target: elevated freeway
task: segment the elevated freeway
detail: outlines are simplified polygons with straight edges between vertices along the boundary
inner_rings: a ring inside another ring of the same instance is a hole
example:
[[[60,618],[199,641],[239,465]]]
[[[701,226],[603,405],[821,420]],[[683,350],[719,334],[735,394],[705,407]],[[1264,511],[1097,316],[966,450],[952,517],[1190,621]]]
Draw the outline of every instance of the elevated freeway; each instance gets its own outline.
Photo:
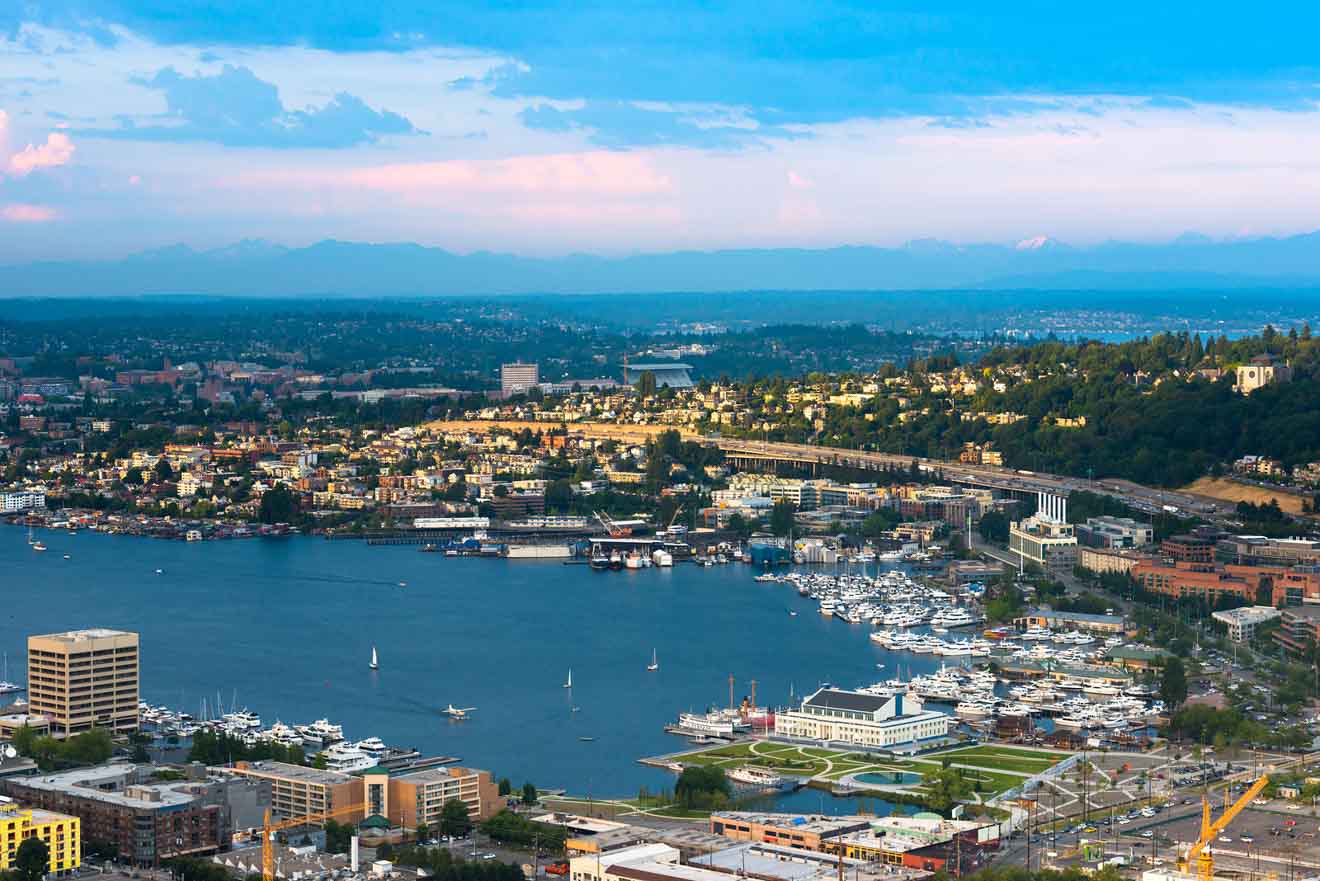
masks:
[[[1230,502],[1183,492],[1156,488],[1117,479],[1092,480],[995,466],[977,465],[892,453],[804,444],[797,444],[699,435],[685,427],[658,425],[636,425],[579,422],[568,425],[569,432],[592,437],[610,438],[627,443],[642,443],[663,431],[678,430],[684,439],[716,447],[739,467],[750,468],[783,464],[798,468],[840,466],[863,470],[907,469],[915,462],[922,470],[941,472],[948,481],[963,485],[993,489],[1018,495],[1046,492],[1064,495],[1074,491],[1088,491],[1113,497],[1152,516],[1172,506],[1179,514],[1212,518],[1232,515],[1234,506]],[[487,420],[453,420],[428,423],[423,428],[436,432],[451,431],[483,431],[495,427],[513,431],[548,431],[559,427],[561,423]]]

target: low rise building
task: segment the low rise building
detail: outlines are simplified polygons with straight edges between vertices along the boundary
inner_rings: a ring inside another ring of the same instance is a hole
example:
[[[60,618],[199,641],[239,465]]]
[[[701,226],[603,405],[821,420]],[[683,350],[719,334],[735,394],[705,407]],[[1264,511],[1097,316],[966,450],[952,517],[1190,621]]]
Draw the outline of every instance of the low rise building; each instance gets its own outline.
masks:
[[[902,694],[888,697],[822,687],[802,701],[800,708],[777,713],[775,717],[775,734],[785,737],[892,750],[912,750],[923,744],[945,737],[953,721],[950,715],[925,709],[919,697]]]
[[[737,841],[757,842],[819,852],[823,850],[823,841],[848,834],[869,830],[871,818],[858,816],[830,816],[756,812],[729,811],[712,814],[709,819],[709,831]]]
[[[1049,569],[1070,569],[1078,560],[1077,539],[1072,525],[1043,515],[1038,515],[1010,523],[1009,550],[1023,560],[1035,563]]]
[[[1013,621],[1014,625],[1018,630],[1026,630],[1033,627],[1068,630],[1076,630],[1110,635],[1122,633],[1125,625],[1125,620],[1122,615],[1058,611],[1046,609],[1031,611]]]
[[[1102,516],[1088,518],[1086,522],[1076,527],[1076,535],[1080,545],[1097,548],[1135,548],[1151,544],[1154,539],[1153,525],[1124,517]]]
[[[48,875],[60,876],[78,869],[81,864],[81,825],[79,817],[35,808],[23,807],[11,800],[0,798],[0,872],[7,872],[15,868],[15,859],[19,845],[28,838],[37,838],[48,847]]]
[[[1129,549],[1114,549],[1078,546],[1078,565],[1096,574],[1117,574],[1130,575],[1137,564],[1151,557]]]
[[[202,775],[187,780],[163,782],[154,780],[152,768],[128,764],[99,766],[33,777],[11,777],[0,780],[0,788],[11,798],[42,809],[80,818],[82,838],[115,849],[119,861],[132,865],[154,867],[171,858],[215,853],[228,848],[236,825],[255,826],[269,801],[268,790],[260,786]]]
[[[1251,640],[1260,625],[1281,618],[1281,611],[1271,606],[1248,606],[1227,610],[1213,611],[1212,618],[1226,625],[1230,640],[1240,643]]]
[[[1308,657],[1314,650],[1315,645],[1320,642],[1320,605],[1303,605],[1281,609],[1280,627],[1273,635],[1274,642],[1286,653],[1294,659]]]
[[[1215,542],[1206,537],[1196,535],[1184,534],[1169,537],[1163,540],[1160,547],[1160,552],[1162,556],[1176,562],[1195,563],[1210,563],[1214,561],[1215,555]]]

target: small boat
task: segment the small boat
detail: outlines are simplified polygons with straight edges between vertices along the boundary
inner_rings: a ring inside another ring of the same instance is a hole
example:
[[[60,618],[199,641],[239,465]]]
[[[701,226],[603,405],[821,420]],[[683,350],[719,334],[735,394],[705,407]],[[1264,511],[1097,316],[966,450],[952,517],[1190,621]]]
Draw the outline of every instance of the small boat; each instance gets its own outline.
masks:
[[[164,574],[164,570],[161,568],[157,568],[154,570],[156,574],[160,575]]]
[[[67,553],[63,555],[63,559],[67,560],[71,559],[71,554]]]
[[[47,546],[39,540],[32,544],[32,550],[38,552],[44,552],[47,550]]]
[[[408,582],[404,581],[399,581],[397,585],[401,588],[406,588]]]
[[[572,675],[571,667],[568,671],[567,680],[563,683],[562,687],[570,690],[573,686]]]
[[[373,645],[371,653],[371,659],[368,667],[372,670],[378,670],[378,659],[376,647]]]
[[[790,617],[797,617],[798,614],[796,610],[789,609],[788,613]]]
[[[658,671],[659,667],[656,651],[653,647],[653,657],[651,663],[646,667],[647,671],[652,672]]]
[[[591,742],[595,740],[595,737],[591,736],[579,736],[578,740],[582,742]]]

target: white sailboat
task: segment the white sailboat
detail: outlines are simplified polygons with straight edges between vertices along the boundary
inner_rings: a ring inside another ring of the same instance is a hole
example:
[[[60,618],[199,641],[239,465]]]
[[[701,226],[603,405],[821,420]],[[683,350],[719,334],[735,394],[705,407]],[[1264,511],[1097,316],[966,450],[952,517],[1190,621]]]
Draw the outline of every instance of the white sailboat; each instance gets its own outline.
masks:
[[[659,667],[656,651],[653,647],[653,655],[651,663],[645,668],[650,672],[658,671]]]
[[[569,668],[566,681],[563,683],[562,687],[570,690],[573,686],[572,676],[572,672],[571,668]]]
[[[371,658],[369,667],[372,671],[378,669],[378,660],[376,647],[372,645]]]

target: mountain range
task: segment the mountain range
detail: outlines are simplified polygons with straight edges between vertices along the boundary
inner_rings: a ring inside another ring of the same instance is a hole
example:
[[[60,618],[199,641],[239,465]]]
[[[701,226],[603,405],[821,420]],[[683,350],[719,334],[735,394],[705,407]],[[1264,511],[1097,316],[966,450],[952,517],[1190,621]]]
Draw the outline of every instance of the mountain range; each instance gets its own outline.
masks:
[[[615,257],[578,254],[548,258],[481,252],[464,255],[411,243],[375,244],[328,240],[297,249],[254,239],[210,251],[176,245],[109,261],[51,261],[0,266],[0,296],[74,296],[176,294],[224,295],[417,296],[553,293],[655,293],[689,291],[802,290],[926,290],[953,289],[1164,290],[1263,287],[1320,287],[1320,231],[1291,237],[1215,241],[1192,233],[1166,244],[1107,243],[1078,248],[1041,236],[1012,245],[957,244],[927,238],[893,248],[851,246],[822,249],[757,249],[677,252]]]

